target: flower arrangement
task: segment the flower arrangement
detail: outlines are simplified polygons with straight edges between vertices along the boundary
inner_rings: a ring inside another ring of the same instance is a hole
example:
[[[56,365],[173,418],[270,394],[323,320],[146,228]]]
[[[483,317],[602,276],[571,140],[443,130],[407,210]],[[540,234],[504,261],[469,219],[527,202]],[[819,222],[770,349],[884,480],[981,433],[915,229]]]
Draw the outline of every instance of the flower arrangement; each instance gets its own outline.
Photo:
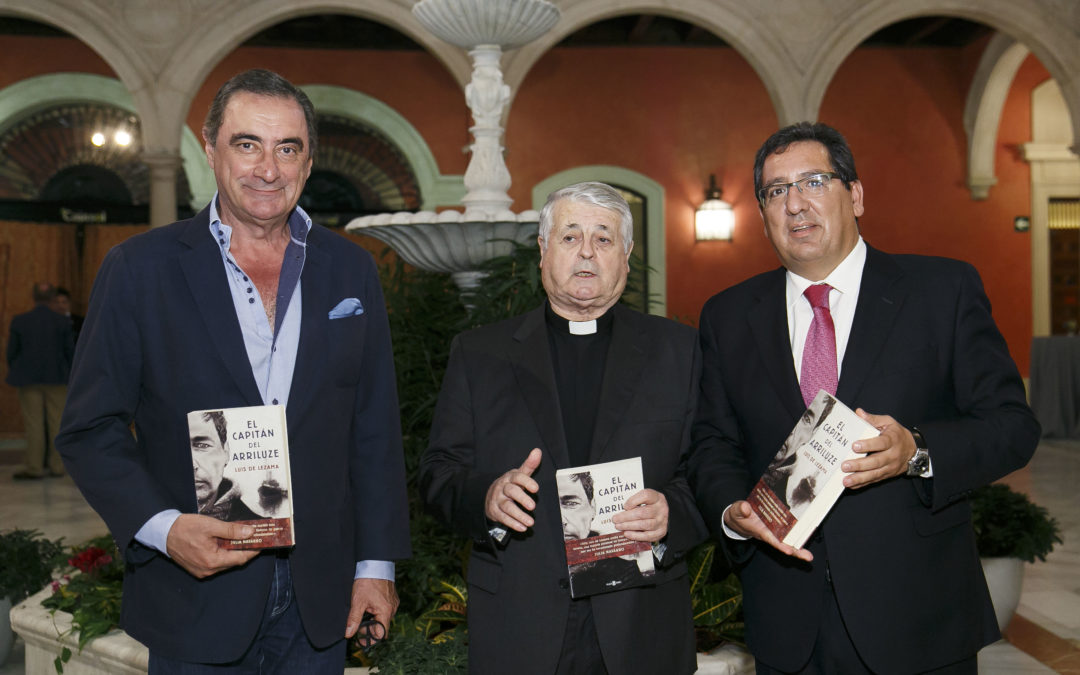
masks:
[[[41,603],[54,614],[57,610],[72,614],[71,628],[60,635],[78,633],[77,643],[79,651],[91,640],[117,627],[119,623],[123,573],[123,567],[120,555],[111,537],[107,535],[90,540],[83,545],[72,548],[72,555],[68,560],[68,569],[61,579],[52,582],[52,595]],[[58,674],[63,672],[63,664],[68,662],[72,654],[69,648],[63,647],[61,653],[53,662]]]

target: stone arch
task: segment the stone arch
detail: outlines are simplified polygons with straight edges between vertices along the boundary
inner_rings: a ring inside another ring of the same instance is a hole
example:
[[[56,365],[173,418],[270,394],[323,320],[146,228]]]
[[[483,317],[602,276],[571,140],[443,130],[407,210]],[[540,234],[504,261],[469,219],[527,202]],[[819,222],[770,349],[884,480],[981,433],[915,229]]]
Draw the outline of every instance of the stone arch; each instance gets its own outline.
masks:
[[[141,22],[134,17],[126,23],[118,22],[93,3],[74,3],[61,0],[11,0],[6,3],[3,12],[51,25],[64,31],[86,44],[102,58],[129,92],[144,133],[144,149],[150,153],[175,152],[180,140],[180,124],[173,124],[183,119],[183,113],[174,111],[170,114],[171,106],[161,104],[156,86],[157,80],[151,64],[143,53],[159,39],[152,22]],[[135,0],[124,10],[132,17],[156,15],[160,22],[167,22],[172,14],[182,9],[180,2],[154,8],[148,0]]]
[[[665,237],[665,193],[662,185],[643,174],[622,167],[607,165],[587,165],[570,168],[552,175],[536,184],[532,190],[533,209],[540,210],[551,192],[572,184],[585,181],[600,181],[624,187],[644,196],[646,201],[646,246],[650,254],[650,269],[648,273],[649,293],[655,297],[650,306],[650,313],[667,316]]]
[[[838,68],[865,39],[881,28],[901,20],[928,15],[956,16],[982,23],[1010,36],[1022,43],[1039,59],[1062,88],[1072,118],[1074,133],[1080,130],[1080,52],[1076,48],[1076,34],[1070,31],[1069,22],[1053,16],[1049,2],[1040,8],[1017,4],[1011,0],[909,0],[899,3],[888,0],[874,0],[861,5],[844,17],[818,46],[807,70],[802,105],[806,119],[816,119],[824,95]]]
[[[183,109],[187,110],[194,95],[215,65],[248,38],[266,27],[306,14],[319,13],[339,13],[360,16],[387,25],[407,35],[435,56],[462,87],[468,82],[471,71],[467,56],[461,49],[439,40],[420,26],[405,4],[391,0],[370,0],[362,4],[351,0],[328,0],[317,4],[292,0],[268,0],[258,3],[219,3],[202,22],[209,29],[188,36],[177,47],[161,69],[169,76],[168,87],[185,93]]]
[[[968,186],[975,200],[986,200],[990,187],[997,183],[994,166],[997,133],[1004,105],[1016,73],[1029,53],[1027,48],[1008,36],[998,33],[991,40],[982,56],[967,97],[964,115],[964,127],[968,141]]]
[[[58,104],[72,102],[87,102],[107,104],[139,115],[131,94],[119,80],[86,73],[57,73],[28,78],[0,90],[0,134],[9,127],[12,122],[36,110]],[[213,175],[206,162],[201,142],[188,127],[184,125],[180,145],[180,151],[188,181],[193,196],[191,206],[196,209],[207,203],[216,189]]]
[[[758,75],[772,100],[780,124],[798,119],[800,104],[801,77],[779,34],[767,31],[750,4],[733,0],[686,0],[677,4],[659,0],[580,0],[561,5],[562,17],[554,28],[537,40],[507,54],[503,59],[504,78],[513,93],[517,92],[529,71],[544,54],[568,35],[588,24],[615,16],[636,13],[665,15],[695,24],[721,37],[746,60]]]
[[[359,121],[377,130],[396,145],[405,156],[414,171],[420,188],[423,210],[434,210],[437,206],[459,205],[465,193],[462,175],[444,175],[440,173],[435,159],[427,143],[411,123],[391,107],[376,99],[357,91],[330,85],[301,85],[319,113],[339,115]]]

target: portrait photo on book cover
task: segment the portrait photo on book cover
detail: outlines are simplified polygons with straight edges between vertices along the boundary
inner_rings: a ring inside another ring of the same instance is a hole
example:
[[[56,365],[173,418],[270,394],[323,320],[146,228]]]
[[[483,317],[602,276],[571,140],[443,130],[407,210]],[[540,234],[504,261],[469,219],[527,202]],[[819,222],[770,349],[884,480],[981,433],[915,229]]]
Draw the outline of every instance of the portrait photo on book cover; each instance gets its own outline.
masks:
[[[837,400],[831,397],[816,397],[805,411],[797,424],[767,468],[762,477],[762,481],[788,508],[796,519],[800,518],[818,493],[817,477],[819,473],[813,462],[798,462],[799,449],[807,443],[813,434],[828,417]]]
[[[580,542],[579,548],[590,546],[584,540],[592,540],[598,550],[619,549],[624,541],[627,548],[642,548],[638,543],[630,541],[617,532],[611,532],[613,526],[600,524],[610,522],[611,513],[598,513],[594,476],[590,470],[571,473],[558,473],[556,478],[560,504],[564,542]],[[623,588],[647,584],[655,574],[650,548],[621,555],[612,555],[601,553],[599,559],[568,565],[573,598],[619,590]],[[599,544],[608,539],[614,540],[609,544]],[[576,545],[571,543],[568,550]]]
[[[229,424],[225,411],[205,411],[189,416],[189,434],[198,513],[230,522],[286,517],[290,516],[288,505],[288,491],[275,477],[273,468],[258,469],[245,460],[242,473],[237,470],[239,461],[233,461],[235,449],[229,446]]]

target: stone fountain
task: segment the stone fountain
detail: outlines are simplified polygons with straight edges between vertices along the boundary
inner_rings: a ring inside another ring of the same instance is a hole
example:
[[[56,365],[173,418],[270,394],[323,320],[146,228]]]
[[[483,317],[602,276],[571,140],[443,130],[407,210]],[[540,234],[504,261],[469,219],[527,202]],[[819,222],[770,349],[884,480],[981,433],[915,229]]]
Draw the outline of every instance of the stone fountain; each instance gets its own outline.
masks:
[[[471,156],[463,181],[468,193],[463,197],[464,211],[448,210],[437,214],[431,211],[387,213],[356,218],[345,227],[350,232],[368,234],[390,245],[409,264],[428,271],[450,273],[464,296],[478,285],[484,274],[477,269],[486,260],[511,253],[511,241],[526,242],[536,236],[539,214],[533,209],[516,214],[509,209],[512,200],[507,193],[512,181],[503,156],[501,120],[511,93],[503,80],[500,59],[503,50],[519,47],[547,32],[559,19],[559,10],[547,0],[420,0],[411,11],[420,23],[439,38],[468,50],[473,66],[471,80],[464,93],[473,118]]]

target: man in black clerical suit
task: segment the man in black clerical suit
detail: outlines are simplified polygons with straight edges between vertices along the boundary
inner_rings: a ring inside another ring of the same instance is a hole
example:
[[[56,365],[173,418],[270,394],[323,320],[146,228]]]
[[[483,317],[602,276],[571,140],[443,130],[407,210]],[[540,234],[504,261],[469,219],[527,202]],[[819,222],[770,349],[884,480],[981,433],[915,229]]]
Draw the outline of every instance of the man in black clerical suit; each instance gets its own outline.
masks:
[[[472,673],[691,673],[697,668],[684,553],[705,535],[684,477],[684,457],[697,396],[699,353],[693,329],[658,317],[643,315],[617,303],[625,285],[632,242],[632,218],[625,200],[611,186],[585,182],[552,193],[540,215],[541,278],[549,300],[544,306],[515,318],[461,334],[454,341],[435,414],[429,447],[418,471],[421,494],[433,514],[475,542],[468,567],[469,662]],[[629,539],[652,542],[657,571],[652,585],[571,600],[555,470],[641,456],[646,488],[628,498],[625,511],[612,518]]]
[[[976,673],[976,651],[1000,637],[974,544],[968,493],[1027,464],[1039,439],[1039,426],[1026,403],[1023,384],[994,320],[978,274],[971,265],[950,259],[883,253],[865,244],[857,220],[864,213],[863,190],[849,146],[837,131],[823,124],[800,123],[776,132],[758,151],[753,176],[766,233],[783,266],[721,292],[705,304],[699,325],[705,367],[688,471],[702,514],[732,561],[741,565],[748,642],[760,673]],[[821,383],[828,379],[835,395],[882,432],[853,446],[867,456],[843,462],[845,491],[804,549],[796,550],[777,541],[744,500]]]

